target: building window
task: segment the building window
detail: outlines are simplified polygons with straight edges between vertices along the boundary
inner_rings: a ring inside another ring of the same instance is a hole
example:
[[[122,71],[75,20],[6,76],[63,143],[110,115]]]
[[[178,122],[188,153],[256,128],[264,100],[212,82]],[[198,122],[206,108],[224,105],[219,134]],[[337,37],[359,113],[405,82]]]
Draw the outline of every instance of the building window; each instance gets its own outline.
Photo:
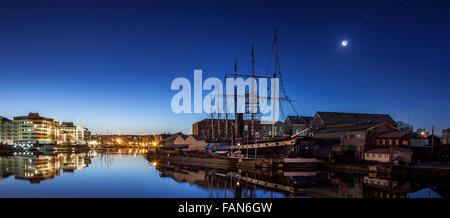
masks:
[[[396,140],[395,143],[397,145],[399,145],[399,140]]]
[[[382,144],[385,145],[385,140],[383,138]]]
[[[392,145],[392,140],[389,140],[389,145]]]

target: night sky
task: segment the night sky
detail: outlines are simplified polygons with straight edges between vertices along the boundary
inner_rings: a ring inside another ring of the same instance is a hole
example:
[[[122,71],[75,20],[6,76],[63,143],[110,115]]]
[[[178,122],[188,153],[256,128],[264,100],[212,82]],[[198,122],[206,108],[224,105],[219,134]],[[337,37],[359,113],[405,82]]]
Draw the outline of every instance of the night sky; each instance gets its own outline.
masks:
[[[317,111],[388,113],[396,120],[407,121],[409,116],[414,128],[425,128],[430,131],[433,124],[438,132],[450,127],[450,1],[336,1],[106,1],[56,0],[40,1],[0,0],[0,116],[11,118],[33,112],[62,121],[71,121],[88,128],[94,133],[143,134],[182,131],[190,134],[193,122],[206,118],[209,114],[173,114],[170,107],[171,98],[177,92],[170,90],[171,81],[177,77],[186,77],[193,80],[193,69],[203,69],[204,78],[212,76],[223,78],[225,71],[233,71],[234,60],[238,60],[238,70],[244,74],[250,71],[250,45],[255,44],[256,70],[258,74],[271,74],[273,67],[271,55],[274,30],[278,29],[279,54],[282,74],[287,92],[300,115],[312,116]],[[294,115],[288,104],[283,103],[283,115]],[[344,40],[349,41],[346,48],[339,43]]]

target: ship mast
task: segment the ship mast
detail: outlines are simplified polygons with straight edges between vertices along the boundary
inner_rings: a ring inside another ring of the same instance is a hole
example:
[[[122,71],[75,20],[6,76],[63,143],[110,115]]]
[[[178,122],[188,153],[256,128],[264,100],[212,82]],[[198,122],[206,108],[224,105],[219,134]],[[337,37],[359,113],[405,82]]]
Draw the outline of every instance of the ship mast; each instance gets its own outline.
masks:
[[[213,141],[214,139],[214,116],[212,115],[214,115],[211,109],[211,121],[210,125],[211,129],[211,135]]]
[[[228,101],[227,103],[228,96],[225,96],[225,135],[228,140],[228,137],[228,113],[227,108],[228,110]],[[227,70],[225,73],[225,83],[227,79]]]
[[[274,82],[272,85],[273,92],[272,97],[272,113],[273,117],[272,128],[272,138],[276,137],[275,136],[275,106],[274,99],[276,95],[275,90],[276,92],[276,85]],[[277,49],[277,30],[275,30],[275,34],[273,43],[275,51],[275,56],[274,69],[274,73],[273,78],[276,78],[277,74],[277,60],[278,56]]]
[[[217,137],[223,137],[223,135],[221,133],[220,121],[221,117],[220,118],[220,114],[218,111],[217,115],[217,119],[218,117],[217,122]],[[216,103],[217,102],[218,96],[216,99]],[[217,103],[216,104],[217,106]]]
[[[251,96],[251,100],[252,102],[250,103],[251,111],[250,110],[251,116],[251,137],[254,137],[254,112],[255,114],[254,108],[255,106],[253,101],[255,100],[254,97],[255,93],[254,92],[254,80],[255,76],[254,69],[254,45],[252,45],[251,57],[252,59],[252,79]]]
[[[237,118],[238,120],[237,111],[237,95],[236,86],[234,92],[235,93],[234,96],[234,105],[235,121],[235,132],[234,137],[239,137],[238,130],[238,122]],[[234,69],[235,73],[235,79],[237,76],[237,61],[235,61]]]

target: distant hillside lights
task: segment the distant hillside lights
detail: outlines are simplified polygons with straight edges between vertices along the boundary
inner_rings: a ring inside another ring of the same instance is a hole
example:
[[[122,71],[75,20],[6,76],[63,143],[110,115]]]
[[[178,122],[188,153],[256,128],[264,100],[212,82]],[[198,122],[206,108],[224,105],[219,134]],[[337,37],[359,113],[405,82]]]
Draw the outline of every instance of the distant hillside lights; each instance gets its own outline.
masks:
[[[223,82],[218,78],[213,77],[206,79],[202,84],[202,70],[194,70],[194,103],[193,108],[194,113],[235,113],[235,97],[236,99],[236,107],[237,113],[255,113],[259,112],[262,114],[261,121],[270,123],[274,120],[278,120],[279,116],[279,78],[271,78],[271,96],[267,96],[267,78],[259,78],[259,93],[258,90],[258,84],[255,78],[249,78],[245,80],[242,78],[226,78],[226,104],[224,108]],[[171,90],[181,90],[173,96],[171,103],[171,108],[173,112],[177,114],[182,113],[192,113],[191,94],[191,84],[188,78],[180,77],[172,81]],[[203,99],[202,90],[213,90]],[[245,95],[247,95],[250,102],[246,112]],[[268,105],[268,99],[271,99],[271,105]],[[246,88],[250,91],[246,94]]]
[[[29,116],[24,116],[16,117],[12,120],[2,117],[0,121],[0,143],[9,144],[22,145],[45,144],[56,144],[73,145],[86,144],[90,137],[90,133],[87,128],[79,126],[75,126],[71,123],[64,122],[60,127],[58,122],[53,119],[39,116],[39,113],[29,113]]]

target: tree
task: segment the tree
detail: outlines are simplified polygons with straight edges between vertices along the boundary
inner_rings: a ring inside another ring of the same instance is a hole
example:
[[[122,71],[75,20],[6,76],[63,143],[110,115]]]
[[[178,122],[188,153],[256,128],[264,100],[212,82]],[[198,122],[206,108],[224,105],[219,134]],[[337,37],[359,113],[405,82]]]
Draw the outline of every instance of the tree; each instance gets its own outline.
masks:
[[[412,129],[411,125],[406,123],[402,121],[397,121],[397,126],[401,131],[406,132],[411,132],[412,130]]]

